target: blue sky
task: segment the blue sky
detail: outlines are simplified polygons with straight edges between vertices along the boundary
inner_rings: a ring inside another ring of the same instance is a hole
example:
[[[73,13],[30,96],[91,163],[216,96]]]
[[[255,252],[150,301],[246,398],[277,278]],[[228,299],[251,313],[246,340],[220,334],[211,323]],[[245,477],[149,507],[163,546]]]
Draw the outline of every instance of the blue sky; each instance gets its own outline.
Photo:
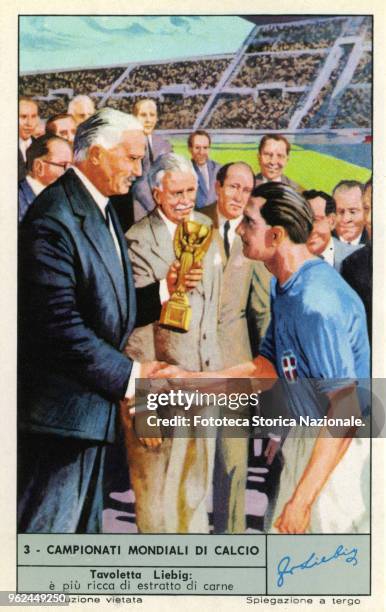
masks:
[[[181,16],[175,15],[162,17],[156,16],[110,16],[106,17],[74,16],[24,16],[20,18],[20,72],[106,65],[125,64],[134,61],[147,61],[236,51],[254,25],[240,17],[226,16]]]

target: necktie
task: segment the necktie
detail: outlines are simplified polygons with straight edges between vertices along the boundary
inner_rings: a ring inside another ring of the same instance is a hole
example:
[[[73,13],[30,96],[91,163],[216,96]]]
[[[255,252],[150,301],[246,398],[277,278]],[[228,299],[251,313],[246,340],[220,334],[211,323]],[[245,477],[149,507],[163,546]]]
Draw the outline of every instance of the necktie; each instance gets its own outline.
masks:
[[[120,247],[114,224],[112,212],[112,205],[110,201],[109,201],[105,208],[106,220],[106,224],[109,231],[113,239],[114,245],[121,264],[122,266],[122,256]]]
[[[224,225],[224,247],[225,253],[227,258],[229,258],[230,251],[229,234],[230,226],[230,222],[231,221],[227,220]]]
[[[148,147],[149,161],[152,165],[154,160],[152,150],[149,137],[147,137],[147,149]]]

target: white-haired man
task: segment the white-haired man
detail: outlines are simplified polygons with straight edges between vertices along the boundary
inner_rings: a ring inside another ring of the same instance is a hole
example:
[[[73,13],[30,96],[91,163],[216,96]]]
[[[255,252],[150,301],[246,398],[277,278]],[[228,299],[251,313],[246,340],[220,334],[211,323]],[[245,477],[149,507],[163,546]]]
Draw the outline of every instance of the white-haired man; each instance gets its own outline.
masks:
[[[115,440],[116,403],[130,394],[133,381],[133,362],[121,353],[136,322],[136,295],[124,237],[114,212],[109,207],[109,195],[126,193],[135,178],[141,175],[141,162],[144,155],[145,141],[142,126],[133,116],[108,108],[99,111],[78,127],[74,147],[74,166],[38,196],[22,229],[20,263],[20,312],[21,330],[20,359],[20,393],[19,512],[19,531],[24,532],[99,532],[101,528],[102,502],[102,476],[106,446]],[[135,367],[145,378],[156,364],[144,363]]]
[[[206,503],[212,477],[215,443],[214,439],[193,436],[184,438],[150,439],[138,440],[130,416],[126,410],[123,417],[126,428],[127,449],[131,481],[136,497],[136,519],[138,528],[141,532],[170,533],[205,533],[209,531]],[[164,277],[175,256],[173,243],[177,225],[190,219],[211,226],[210,219],[194,211],[197,187],[197,177],[190,161],[179,155],[169,154],[159,158],[151,170],[150,178],[156,209],[131,228],[126,234],[136,287],[143,287]],[[221,257],[213,240],[204,258],[202,282],[189,294],[192,316],[189,331],[183,334],[163,327],[156,323],[138,329],[131,335],[127,349],[130,356],[140,361],[161,360],[182,365],[187,368],[208,370],[215,369],[221,362],[221,354],[217,336],[217,321],[221,276]]]
[[[81,123],[85,121],[95,113],[95,105],[93,100],[89,96],[85,95],[77,95],[69,102],[68,109],[68,114],[72,115],[77,127]]]

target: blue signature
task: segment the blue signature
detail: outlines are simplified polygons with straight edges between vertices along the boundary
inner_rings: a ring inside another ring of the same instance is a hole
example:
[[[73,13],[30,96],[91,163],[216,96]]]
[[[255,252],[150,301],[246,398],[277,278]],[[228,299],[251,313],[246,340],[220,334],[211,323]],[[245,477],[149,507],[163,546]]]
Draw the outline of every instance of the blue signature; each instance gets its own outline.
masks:
[[[300,570],[311,569],[320,565],[325,564],[340,558],[345,557],[345,562],[353,565],[354,568],[358,563],[357,555],[358,551],[357,547],[350,550],[345,549],[344,545],[339,545],[335,551],[331,556],[323,556],[318,558],[314,552],[304,561],[297,565],[290,567],[291,561],[291,556],[284,556],[278,564],[277,569],[278,574],[277,585],[278,587],[282,587],[284,583],[284,577],[287,575],[293,575],[295,570]]]

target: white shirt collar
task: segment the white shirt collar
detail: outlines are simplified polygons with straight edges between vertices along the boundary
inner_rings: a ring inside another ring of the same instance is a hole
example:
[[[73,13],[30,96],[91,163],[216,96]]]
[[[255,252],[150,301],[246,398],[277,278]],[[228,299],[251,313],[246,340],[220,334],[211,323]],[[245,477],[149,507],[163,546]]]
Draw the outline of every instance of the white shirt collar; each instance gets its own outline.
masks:
[[[236,218],[232,219],[227,219],[220,213],[218,209],[217,209],[219,232],[222,238],[224,239],[224,226],[226,221],[229,221],[229,226],[228,239],[230,247],[232,247],[236,234],[236,229],[240,223],[242,219],[242,215]]]
[[[342,237],[339,237],[339,240],[344,243],[354,245],[359,245],[362,233],[362,231],[355,239],[347,240]]]
[[[92,197],[103,215],[106,219],[106,214],[105,209],[109,201],[109,198],[103,195],[93,184],[79,168],[75,166],[70,166],[74,171],[85,187],[89,192]]]
[[[19,138],[19,147],[22,153],[25,162],[26,160],[26,151],[28,147],[32,144],[32,138],[30,137],[29,139],[25,140],[24,140],[21,138]]]
[[[176,231],[178,225],[167,218],[160,207],[157,208],[159,214],[161,218],[165,223],[171,237],[174,241],[175,230]],[[190,220],[192,217],[192,213],[189,218]]]
[[[26,180],[36,197],[37,196],[45,189],[45,186],[36,179],[29,175],[26,175]]]
[[[326,248],[321,254],[321,255],[326,262],[332,266],[334,266],[334,243],[332,237],[331,237],[329,242]]]
[[[278,177],[274,179],[269,179],[262,175],[262,180],[264,183],[271,182],[282,182],[282,176]]]

